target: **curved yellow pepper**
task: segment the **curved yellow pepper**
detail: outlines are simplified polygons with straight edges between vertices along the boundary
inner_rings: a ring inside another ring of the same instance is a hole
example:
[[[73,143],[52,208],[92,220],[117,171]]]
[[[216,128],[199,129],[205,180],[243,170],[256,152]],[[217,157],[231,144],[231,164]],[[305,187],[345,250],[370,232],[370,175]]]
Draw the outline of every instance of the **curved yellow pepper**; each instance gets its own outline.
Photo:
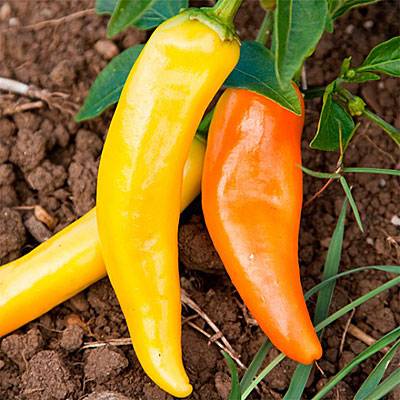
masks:
[[[234,40],[223,40],[213,28],[183,13],[165,22],[156,29],[139,56],[126,82],[110,127],[100,162],[97,197],[97,216],[101,248],[107,271],[127,322],[136,354],[142,366],[151,379],[163,389],[176,397],[184,397],[190,394],[192,389],[182,363],[181,348],[181,314],[177,235],[182,174],[184,164],[191,142],[206,108],[239,59],[239,43]]]
[[[24,256],[18,259],[0,267],[0,337],[9,333],[40,316],[59,304],[65,301],[98,280],[106,276],[106,271],[100,250],[96,217],[96,208],[85,215]],[[181,203],[181,209],[185,209],[199,193],[200,189],[203,160],[205,152],[205,144],[202,139],[196,136],[192,143],[189,155],[185,165],[183,180]]]

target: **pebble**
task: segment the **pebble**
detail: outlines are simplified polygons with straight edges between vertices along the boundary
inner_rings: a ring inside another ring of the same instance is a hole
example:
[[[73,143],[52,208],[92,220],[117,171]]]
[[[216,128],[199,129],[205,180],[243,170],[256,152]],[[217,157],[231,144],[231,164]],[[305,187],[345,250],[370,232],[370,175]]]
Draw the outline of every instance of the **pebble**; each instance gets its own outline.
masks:
[[[20,25],[20,22],[18,18],[13,17],[9,19],[9,26],[11,27],[15,27]]]
[[[0,370],[4,367],[5,363],[3,360],[0,360]]]
[[[104,40],[104,39],[96,42],[94,46],[95,50],[102,56],[107,60],[109,60],[119,54],[119,50],[115,43],[110,40]]]
[[[400,225],[400,219],[397,215],[393,215],[393,217],[391,219],[391,223],[395,226],[399,227]]]

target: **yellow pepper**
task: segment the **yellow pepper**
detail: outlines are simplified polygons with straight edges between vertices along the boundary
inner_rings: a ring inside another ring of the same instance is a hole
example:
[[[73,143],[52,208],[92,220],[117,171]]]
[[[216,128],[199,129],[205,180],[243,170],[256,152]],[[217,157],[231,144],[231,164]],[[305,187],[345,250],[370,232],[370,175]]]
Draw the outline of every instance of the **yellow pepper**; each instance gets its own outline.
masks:
[[[109,130],[100,162],[97,197],[97,216],[101,248],[107,271],[127,322],[136,354],[142,366],[151,379],[163,389],[176,397],[184,397],[190,394],[192,389],[182,363],[181,346],[181,314],[177,235],[183,166],[194,134],[207,107],[239,59],[239,42],[231,35],[224,36],[218,28],[218,18],[215,14],[210,18],[190,10],[165,22],[156,29],[139,56],[126,82]]]
[[[106,270],[101,256],[96,217],[96,208],[85,215],[24,256],[18,259],[0,267],[0,338],[47,312],[54,307],[70,298],[106,275]],[[181,203],[181,210],[185,209],[200,192],[201,177],[205,147],[204,141],[196,136],[192,143],[189,155],[185,165],[183,180]]]

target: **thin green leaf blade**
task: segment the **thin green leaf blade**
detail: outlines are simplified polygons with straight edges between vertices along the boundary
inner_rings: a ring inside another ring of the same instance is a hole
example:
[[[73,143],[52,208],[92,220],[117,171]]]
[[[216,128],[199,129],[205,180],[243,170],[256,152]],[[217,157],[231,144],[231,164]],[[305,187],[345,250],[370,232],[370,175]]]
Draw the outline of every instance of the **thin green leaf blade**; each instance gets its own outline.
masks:
[[[74,119],[78,122],[87,120],[95,117],[99,115],[110,106],[118,101],[123,87],[130,71],[144,46],[142,45],[137,45],[126,50],[115,57],[99,74],[91,87],[83,105]]]
[[[275,52],[275,58],[277,77],[282,86],[288,86],[295,73],[301,68],[305,58],[311,54],[314,50],[321,37],[324,30],[328,9],[326,0],[277,0],[274,17],[273,45]]]
[[[315,327],[316,331],[318,332],[323,329],[330,324],[340,318],[348,312],[369,300],[370,299],[386,290],[390,289],[390,288],[400,284],[400,277],[396,277],[389,281],[372,290],[366,294],[362,296],[351,302],[337,311],[321,322]]]
[[[272,53],[266,48],[257,42],[251,41],[243,41],[241,48],[241,52],[239,62],[224,84],[225,87],[241,88],[256,92],[269,98],[279,104],[283,107],[299,115],[301,114],[301,109],[297,93],[292,85],[282,88],[277,80],[275,70],[274,59]]]
[[[320,400],[334,387],[358,365],[363,361],[382,349],[400,337],[400,327],[398,327],[393,330],[381,338],[358,355],[347,365],[334,376],[324,387],[324,388],[313,397],[312,400]]]
[[[272,348],[272,344],[267,340],[262,344],[242,378],[240,384],[241,392],[245,392],[248,388],[255,378],[268,352]]]
[[[129,26],[132,25],[142,17],[145,13],[153,4],[154,0],[135,0],[133,3],[132,0],[119,0],[114,10],[107,27],[107,33],[108,37],[112,37],[119,33]]]
[[[383,174],[396,176],[400,176],[400,170],[394,169],[371,168],[365,167],[347,167],[343,169],[344,174],[345,173],[358,173],[379,174]]]
[[[327,87],[324,97],[324,100],[316,135],[312,140],[310,144],[310,148],[326,151],[336,151],[340,149],[340,137],[342,140],[343,148],[346,148],[353,135],[356,126],[351,116],[341,105],[334,101],[332,96],[333,86],[332,84]]]
[[[400,77],[400,36],[397,36],[376,46],[371,51],[360,67],[355,70],[361,72],[367,71],[370,72],[377,72],[384,73],[388,75],[396,77]]]
[[[339,180],[347,197],[351,207],[357,223],[361,232],[364,232],[364,230],[358,208],[354,199],[352,195],[351,190],[345,178],[341,177]]]
[[[303,166],[301,166],[302,171],[308,175],[312,176],[313,177],[323,179],[337,179],[341,177],[341,175],[337,173],[328,173],[316,171],[310,169]]]
[[[118,0],[96,0],[95,5],[95,12],[100,15],[105,14],[111,15],[113,12],[116,6]]]
[[[231,377],[231,389],[228,400],[239,400],[242,398],[241,397],[238,372],[236,365],[232,358],[225,352],[223,352],[223,355],[228,366],[230,371]]]
[[[393,389],[400,385],[400,368],[399,368],[395,371],[378,386],[365,400],[377,400],[382,399],[385,395],[390,393]]]
[[[339,268],[342,252],[344,232],[345,219],[347,208],[347,201],[345,200],[330,242],[324,266],[323,275],[323,281],[337,275]],[[283,399],[283,400],[300,399],[303,393],[313,366],[314,365],[298,365],[291,379],[289,387]],[[336,281],[333,281],[320,290],[317,301],[314,318],[314,324],[317,324],[327,317]],[[321,338],[324,332],[320,330],[319,337]]]
[[[400,341],[397,341],[385,355],[381,359],[367,378],[363,383],[355,395],[354,400],[364,400],[370,395],[371,395],[376,388],[379,384],[383,377],[385,372],[391,361],[395,355],[400,345]]]

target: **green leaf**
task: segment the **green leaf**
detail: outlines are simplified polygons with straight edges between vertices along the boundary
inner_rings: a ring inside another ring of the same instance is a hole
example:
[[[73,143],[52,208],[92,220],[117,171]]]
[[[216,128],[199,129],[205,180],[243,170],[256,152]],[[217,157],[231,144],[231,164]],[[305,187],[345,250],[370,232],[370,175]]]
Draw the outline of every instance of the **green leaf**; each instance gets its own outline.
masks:
[[[384,73],[388,75],[396,77],[400,77],[400,36],[397,36],[376,46],[377,47],[373,48],[361,66],[356,69],[357,72],[377,72]]]
[[[360,215],[355,201],[352,195],[351,190],[345,178],[341,177],[339,180],[347,197],[358,225],[360,230],[364,233],[364,231]]]
[[[396,176],[400,176],[400,170],[390,169],[374,168],[354,167],[347,167],[343,169],[344,174],[345,173],[360,173],[379,174],[383,174]]]
[[[100,15],[104,14],[108,14],[108,15],[112,14],[114,10],[118,0],[96,0],[95,7],[95,12]]]
[[[242,378],[240,384],[241,392],[245,392],[255,378],[268,352],[272,347],[272,343],[266,340],[261,346]]]
[[[377,3],[377,2],[381,0],[339,0],[334,1],[329,1],[329,11],[330,17],[334,20],[353,8],[361,6],[365,6],[369,4]]]
[[[134,21],[132,25],[140,29],[145,30],[152,29],[168,19],[179,13],[180,9],[188,7],[188,0],[153,0],[151,4],[138,20]],[[101,14],[112,14],[116,6],[118,0],[96,0],[96,13]]]
[[[294,75],[301,67],[305,59],[313,52],[323,33],[328,10],[326,0],[277,0],[277,6],[274,15],[273,45],[275,53],[275,63],[278,80],[282,86],[289,86]]]
[[[110,20],[107,27],[107,36],[112,37],[116,35],[122,31],[129,26],[133,24],[143,17],[146,12],[153,4],[154,0],[135,0],[134,2],[131,0],[119,0],[114,10]]]
[[[117,56],[100,72],[92,85],[83,105],[74,119],[78,122],[93,118],[99,115],[110,106],[118,101],[123,87],[130,71],[144,46],[142,45],[137,45],[124,51]]]
[[[230,370],[231,378],[231,389],[228,400],[240,400],[241,398],[240,387],[239,382],[238,371],[235,363],[231,357],[225,352],[223,352],[223,355]]]
[[[324,266],[323,277],[323,281],[337,275],[341,259],[344,231],[345,219],[347,208],[347,201],[344,201],[340,215],[330,242]],[[303,393],[313,366],[314,365],[300,365],[299,363],[291,379],[289,388],[285,395],[283,400],[300,399]],[[320,290],[317,301],[314,318],[314,324],[317,324],[327,317],[336,281],[333,281]],[[320,338],[322,337],[323,331],[319,333]]]
[[[357,72],[357,71],[353,69],[348,72],[346,76],[345,74],[344,78],[347,82],[358,83],[364,83],[368,81],[379,80],[380,76],[376,74],[369,72]]]
[[[292,85],[282,88],[276,78],[273,55],[270,51],[259,43],[252,41],[246,41],[242,43],[239,62],[224,84],[227,87],[241,88],[256,92],[269,98],[279,104],[283,107],[299,115],[301,114],[301,109],[298,97],[296,91]]]
[[[355,124],[351,116],[341,105],[334,101],[332,94],[334,83],[328,85],[328,86],[324,95],[323,105],[318,125],[317,132],[310,144],[310,148],[327,151],[337,151],[340,147],[340,131],[342,140],[343,148],[346,148],[354,132]]]
[[[397,368],[394,372],[379,385],[365,400],[378,400],[382,399],[385,395],[389,393],[400,384],[400,368]]]
[[[180,10],[189,6],[189,0],[154,0],[151,5],[146,11],[141,18],[133,24],[138,28],[144,30],[148,30],[158,26],[160,24],[166,20],[178,14]]]
[[[383,377],[385,372],[391,361],[395,355],[400,345],[400,341],[397,341],[385,355],[381,359],[367,378],[363,383],[357,392],[353,400],[363,400],[374,391]]]
[[[324,386],[322,390],[315,395],[311,400],[319,400],[323,398],[333,387],[341,381],[358,365],[363,361],[370,357],[374,354],[381,350],[385,347],[392,342],[396,340],[400,337],[400,327],[398,327],[393,330],[381,338],[375,343],[367,348],[359,354],[347,365],[341,370]]]

